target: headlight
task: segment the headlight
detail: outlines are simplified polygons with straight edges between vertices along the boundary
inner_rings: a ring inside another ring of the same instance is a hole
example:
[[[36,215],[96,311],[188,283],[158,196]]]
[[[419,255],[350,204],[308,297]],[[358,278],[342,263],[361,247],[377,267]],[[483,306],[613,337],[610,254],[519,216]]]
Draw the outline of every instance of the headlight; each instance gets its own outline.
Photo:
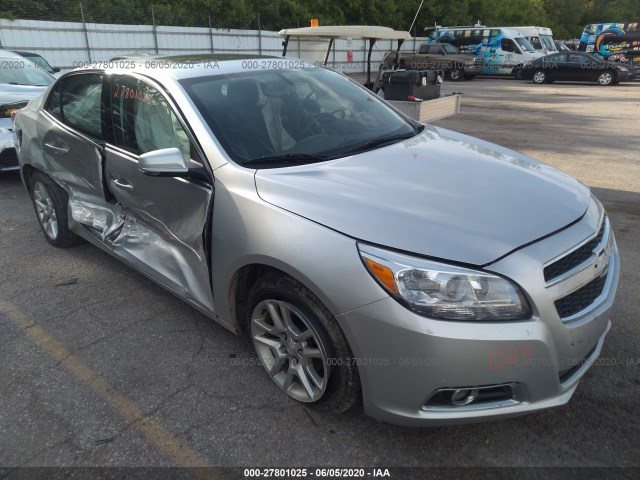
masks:
[[[520,288],[512,282],[496,275],[474,270],[408,256],[365,245],[358,244],[359,252],[365,265],[373,277],[395,298],[418,314],[435,319],[462,321],[504,321],[528,319],[531,315],[531,309]]]
[[[628,68],[621,66],[619,66],[618,69],[623,72],[627,72],[629,71]]]

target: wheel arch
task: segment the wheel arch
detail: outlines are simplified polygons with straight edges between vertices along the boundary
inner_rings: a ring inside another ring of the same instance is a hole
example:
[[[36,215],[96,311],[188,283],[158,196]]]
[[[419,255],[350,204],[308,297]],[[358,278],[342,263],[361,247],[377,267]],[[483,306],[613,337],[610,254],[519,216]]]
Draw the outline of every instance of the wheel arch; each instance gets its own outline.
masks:
[[[248,295],[251,289],[258,279],[270,273],[273,273],[289,277],[300,284],[314,295],[329,311],[335,318],[337,314],[335,307],[317,286],[306,277],[299,272],[286,266],[280,265],[277,266],[263,259],[247,263],[236,270],[231,277],[228,285],[227,292],[228,312],[230,321],[234,326],[236,332],[240,334],[247,334],[247,326],[245,321],[248,311]]]

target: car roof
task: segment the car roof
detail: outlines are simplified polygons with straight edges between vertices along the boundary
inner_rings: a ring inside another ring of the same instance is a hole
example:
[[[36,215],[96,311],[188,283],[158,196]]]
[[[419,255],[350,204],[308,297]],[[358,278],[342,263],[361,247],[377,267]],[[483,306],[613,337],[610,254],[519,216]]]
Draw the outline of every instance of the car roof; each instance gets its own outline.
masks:
[[[111,61],[100,62],[77,69],[67,74],[68,75],[74,72],[90,70],[103,70],[109,73],[125,74],[130,73],[136,73],[159,79],[166,78],[172,78],[178,80],[195,77],[237,73],[254,70],[266,70],[274,68],[290,68],[313,67],[312,63],[296,58],[259,55],[235,54],[217,54],[212,54],[123,56],[115,57]]]
[[[12,51],[6,50],[0,50],[0,57],[5,58],[25,58],[20,55]]]

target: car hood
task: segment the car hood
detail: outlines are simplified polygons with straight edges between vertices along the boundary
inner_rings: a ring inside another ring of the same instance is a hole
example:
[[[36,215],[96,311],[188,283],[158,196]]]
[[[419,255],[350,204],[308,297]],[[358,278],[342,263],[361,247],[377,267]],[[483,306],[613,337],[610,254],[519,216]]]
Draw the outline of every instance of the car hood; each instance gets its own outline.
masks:
[[[586,212],[590,199],[589,189],[579,182],[549,166],[499,146],[451,131],[427,125],[420,135],[390,146],[333,161],[294,167],[257,170],[255,178],[258,194],[265,201],[360,240],[405,251],[443,259],[477,265],[487,264],[517,248],[549,234],[577,220]]]
[[[0,84],[0,104],[14,103],[16,102],[35,99],[44,91],[49,87],[47,86],[17,85],[5,84]]]

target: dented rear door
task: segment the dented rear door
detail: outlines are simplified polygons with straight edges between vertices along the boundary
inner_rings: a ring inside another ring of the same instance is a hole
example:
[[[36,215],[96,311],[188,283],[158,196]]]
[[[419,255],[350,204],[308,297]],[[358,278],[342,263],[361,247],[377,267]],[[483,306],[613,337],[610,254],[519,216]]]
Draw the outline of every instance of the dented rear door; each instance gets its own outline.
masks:
[[[116,203],[107,201],[109,196],[105,188],[103,173],[102,153],[104,146],[102,114],[104,74],[97,72],[83,72],[63,77],[52,89],[44,110],[40,115],[38,121],[38,138],[47,173],[58,183],[64,186],[68,193],[72,229],[77,230],[83,228],[103,239],[121,226],[121,209]]]

